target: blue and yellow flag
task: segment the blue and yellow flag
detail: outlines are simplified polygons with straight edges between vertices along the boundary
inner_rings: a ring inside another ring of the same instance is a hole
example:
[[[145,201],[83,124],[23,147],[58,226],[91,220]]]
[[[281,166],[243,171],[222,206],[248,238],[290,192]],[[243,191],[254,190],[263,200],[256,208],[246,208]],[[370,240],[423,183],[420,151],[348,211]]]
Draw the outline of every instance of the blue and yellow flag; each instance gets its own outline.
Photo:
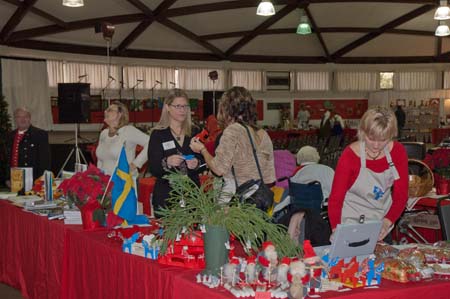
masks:
[[[118,164],[113,174],[112,181],[114,184],[112,191],[112,206],[114,214],[115,214],[124,219],[124,224],[148,224],[148,219],[143,215],[136,215],[137,211],[137,200],[132,176],[129,169],[129,166],[126,155],[125,147],[123,145],[119,159]]]

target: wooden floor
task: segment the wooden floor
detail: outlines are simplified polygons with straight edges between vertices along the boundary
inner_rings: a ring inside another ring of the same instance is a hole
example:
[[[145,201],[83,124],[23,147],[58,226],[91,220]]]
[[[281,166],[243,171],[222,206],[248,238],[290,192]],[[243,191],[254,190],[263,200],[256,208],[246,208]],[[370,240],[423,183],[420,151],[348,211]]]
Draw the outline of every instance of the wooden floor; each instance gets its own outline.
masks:
[[[5,299],[22,299],[25,297],[22,297],[20,292],[19,291],[4,284],[0,283],[0,298]]]

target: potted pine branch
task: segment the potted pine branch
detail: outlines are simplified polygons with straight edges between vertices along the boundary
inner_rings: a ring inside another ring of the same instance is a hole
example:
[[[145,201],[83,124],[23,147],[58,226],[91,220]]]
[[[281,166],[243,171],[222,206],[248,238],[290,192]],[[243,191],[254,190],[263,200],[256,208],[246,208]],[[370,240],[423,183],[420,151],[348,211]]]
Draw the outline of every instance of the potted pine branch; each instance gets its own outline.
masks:
[[[182,231],[192,232],[198,229],[200,225],[205,225],[206,231],[204,239],[205,244],[206,274],[217,274],[221,266],[227,262],[228,255],[224,244],[228,239],[228,234],[232,234],[245,248],[251,248],[256,252],[264,240],[269,240],[273,242],[281,256],[294,256],[300,253],[301,247],[295,245],[289,237],[284,226],[272,223],[268,215],[251,204],[239,202],[234,196],[229,203],[222,203],[217,200],[222,195],[221,188],[221,182],[217,179],[210,179],[199,187],[187,176],[177,173],[173,173],[166,176],[170,183],[172,188],[168,201],[167,207],[160,212],[161,220],[164,230],[164,239],[161,250],[164,255],[169,243],[173,242]],[[222,239],[218,239],[220,235]]]

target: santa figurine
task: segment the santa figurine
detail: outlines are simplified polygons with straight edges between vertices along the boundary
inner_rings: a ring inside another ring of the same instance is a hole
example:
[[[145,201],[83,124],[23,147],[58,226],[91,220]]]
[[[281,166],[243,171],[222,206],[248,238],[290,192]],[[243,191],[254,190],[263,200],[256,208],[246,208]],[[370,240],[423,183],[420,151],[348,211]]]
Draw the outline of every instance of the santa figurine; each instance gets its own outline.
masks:
[[[245,277],[246,281],[248,284],[252,284],[256,282],[257,277],[256,264],[256,257],[254,256],[249,256],[247,259],[247,265],[245,269]]]
[[[232,286],[239,282],[239,273],[240,269],[239,264],[240,266],[239,261],[237,258],[233,258],[228,263],[224,265],[223,274],[223,281],[224,283],[228,283]]]
[[[304,291],[303,291],[306,274],[305,264],[301,261],[300,260],[296,260],[291,262],[288,276],[288,279],[291,283],[289,291],[291,297],[289,298],[299,299],[303,298],[304,294]]]
[[[286,284],[288,280],[287,274],[288,274],[289,267],[291,262],[291,259],[288,257],[283,257],[281,260],[281,261],[277,268],[277,282],[281,285]]]
[[[277,253],[275,247],[271,241],[267,241],[262,244],[262,250],[258,255],[258,261],[259,263],[262,267],[262,272],[266,281],[272,281],[276,278],[274,269],[275,270],[278,264],[278,258]]]
[[[307,288],[307,292],[310,293],[312,289],[315,293],[319,292],[321,283],[321,273],[323,266],[322,262],[320,257],[318,257],[313,248],[309,240],[305,240],[303,244],[303,253],[304,251],[303,261],[306,267],[306,271],[307,273],[303,281],[306,282]]]

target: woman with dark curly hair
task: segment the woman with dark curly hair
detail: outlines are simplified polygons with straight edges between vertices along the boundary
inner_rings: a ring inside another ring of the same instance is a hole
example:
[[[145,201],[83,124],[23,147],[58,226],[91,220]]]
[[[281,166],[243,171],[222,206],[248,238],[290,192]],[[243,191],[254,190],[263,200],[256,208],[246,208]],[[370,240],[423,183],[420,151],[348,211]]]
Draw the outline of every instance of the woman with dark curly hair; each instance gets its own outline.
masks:
[[[253,153],[253,149],[246,128],[248,128],[253,142],[255,146],[259,163],[261,168],[264,183],[269,184],[273,184],[276,179],[275,174],[273,150],[273,145],[269,136],[264,130],[257,127],[257,119],[256,102],[252,97],[249,91],[242,87],[233,87],[224,93],[220,101],[218,112],[218,120],[224,130],[218,146],[215,152],[215,157],[211,156],[203,144],[196,138],[191,139],[190,147],[194,152],[202,154],[208,166],[215,174],[224,178],[224,192],[235,193],[236,184],[238,186],[251,179],[260,179]]]

